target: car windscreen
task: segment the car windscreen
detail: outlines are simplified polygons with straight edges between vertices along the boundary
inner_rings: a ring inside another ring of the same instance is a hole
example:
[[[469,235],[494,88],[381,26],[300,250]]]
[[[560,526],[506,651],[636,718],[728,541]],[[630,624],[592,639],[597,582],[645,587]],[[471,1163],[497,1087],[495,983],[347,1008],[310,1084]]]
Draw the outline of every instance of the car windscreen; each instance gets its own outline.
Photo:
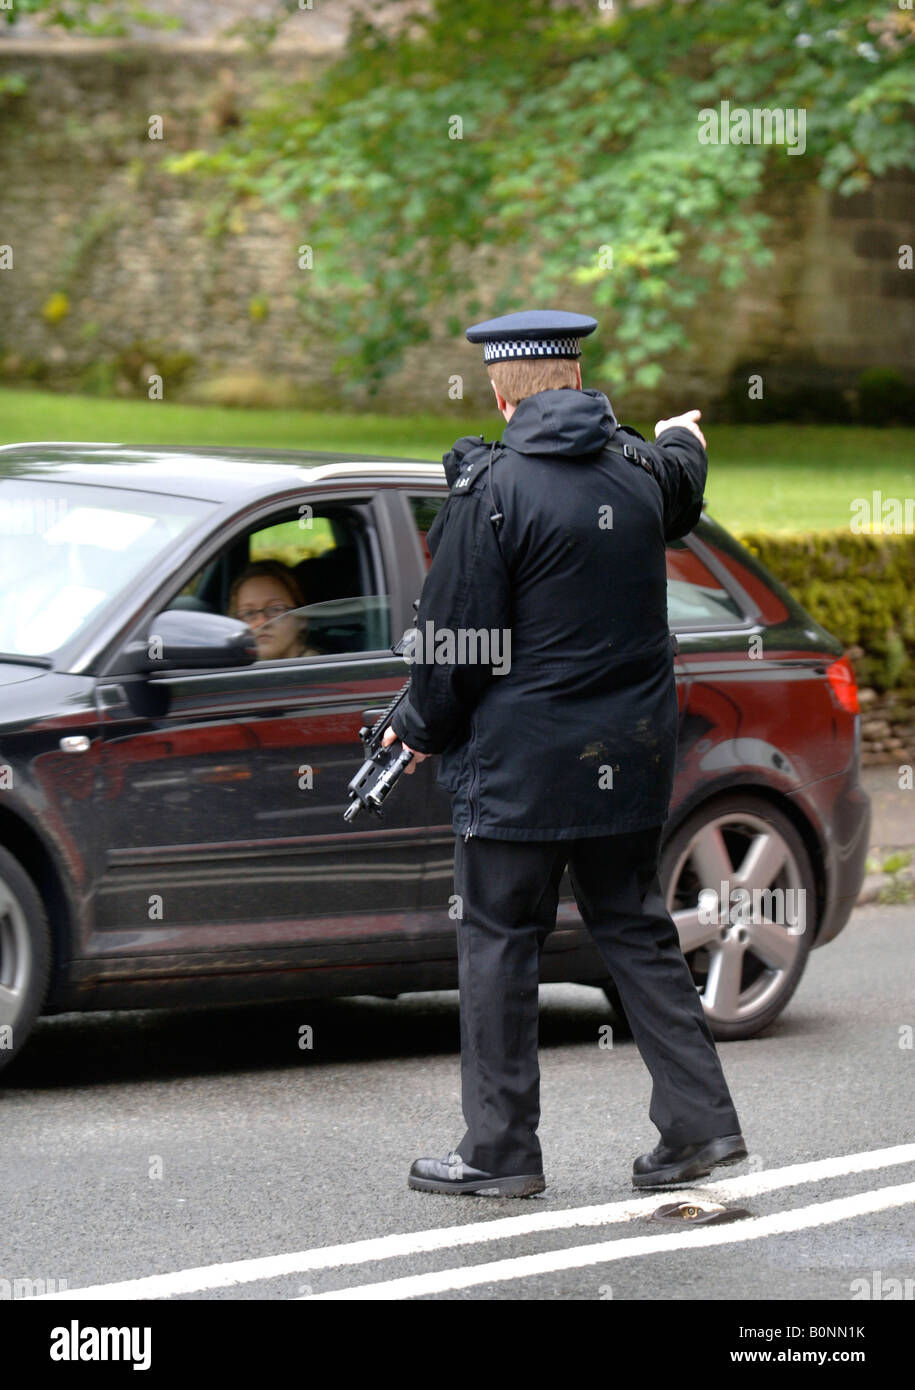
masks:
[[[201,500],[111,487],[0,477],[0,652],[6,655],[49,655],[77,634],[81,626],[128,589],[133,578],[215,505]]]

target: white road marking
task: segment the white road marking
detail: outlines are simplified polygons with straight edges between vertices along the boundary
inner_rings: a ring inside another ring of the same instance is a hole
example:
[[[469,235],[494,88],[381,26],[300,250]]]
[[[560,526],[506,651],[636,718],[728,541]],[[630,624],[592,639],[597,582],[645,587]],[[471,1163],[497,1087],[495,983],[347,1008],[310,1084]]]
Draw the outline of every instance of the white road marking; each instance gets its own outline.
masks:
[[[710,1226],[675,1234],[632,1237],[459,1268],[396,1279],[306,1296],[298,1301],[343,1300],[397,1300],[601,1264],[663,1252],[737,1243],[821,1226],[915,1202],[915,1182],[877,1190],[723,1226]]]
[[[781,1168],[742,1175],[720,1181],[713,1179],[696,1190],[707,1195],[719,1192],[731,1199],[748,1198],[785,1187],[821,1181],[915,1161],[915,1143],[786,1166]]]
[[[613,1203],[521,1215],[365,1239],[354,1242],[192,1268],[37,1296],[46,1301],[165,1298],[309,1271],[365,1263],[436,1250],[489,1242],[544,1231],[611,1224],[645,1217],[658,1206],[692,1196],[720,1201],[741,1199],[777,1189],[859,1173],[915,1161],[915,1143],[825,1159],[737,1177],[689,1189],[679,1188],[646,1192],[644,1197]],[[438,1198],[417,1192],[417,1201],[434,1203]],[[479,1210],[478,1204],[492,1199],[465,1199]]]

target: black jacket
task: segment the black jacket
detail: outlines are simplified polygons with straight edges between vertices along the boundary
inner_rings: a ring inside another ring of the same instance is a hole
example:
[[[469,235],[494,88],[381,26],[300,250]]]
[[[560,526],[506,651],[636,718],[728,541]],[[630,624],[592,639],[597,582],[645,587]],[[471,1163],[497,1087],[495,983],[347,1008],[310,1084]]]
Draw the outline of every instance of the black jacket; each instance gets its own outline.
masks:
[[[418,609],[410,697],[394,722],[395,732],[417,751],[442,754],[437,778],[452,794],[455,833],[510,840],[552,840],[617,833],[661,824],[667,817],[674,776],[678,712],[667,612],[665,541],[687,534],[699,519],[707,470],[707,453],[688,429],[672,428],[653,444],[616,422],[607,397],[596,390],[547,390],[522,400],[494,447],[477,438],[460,440],[443,460],[452,489],[427,538],[432,559]],[[495,634],[486,662],[487,650],[473,634]]]

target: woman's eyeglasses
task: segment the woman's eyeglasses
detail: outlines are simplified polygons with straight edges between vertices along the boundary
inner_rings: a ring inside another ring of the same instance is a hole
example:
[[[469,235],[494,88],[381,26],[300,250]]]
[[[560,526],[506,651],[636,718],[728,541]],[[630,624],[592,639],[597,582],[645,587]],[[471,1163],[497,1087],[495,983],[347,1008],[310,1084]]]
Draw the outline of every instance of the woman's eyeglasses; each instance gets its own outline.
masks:
[[[281,616],[292,611],[295,606],[276,602],[261,608],[246,607],[238,610],[236,614],[237,618],[246,623],[252,623],[258,616],[263,615],[265,619],[270,620]]]

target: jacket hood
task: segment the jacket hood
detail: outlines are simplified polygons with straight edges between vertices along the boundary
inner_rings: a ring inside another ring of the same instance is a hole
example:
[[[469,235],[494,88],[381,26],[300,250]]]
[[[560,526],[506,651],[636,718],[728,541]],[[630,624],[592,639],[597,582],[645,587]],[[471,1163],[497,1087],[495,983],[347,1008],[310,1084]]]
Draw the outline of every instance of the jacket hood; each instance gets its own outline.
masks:
[[[515,451],[524,454],[577,457],[598,452],[609,443],[618,425],[608,397],[598,390],[562,388],[542,391],[521,401],[503,431],[502,442]]]

